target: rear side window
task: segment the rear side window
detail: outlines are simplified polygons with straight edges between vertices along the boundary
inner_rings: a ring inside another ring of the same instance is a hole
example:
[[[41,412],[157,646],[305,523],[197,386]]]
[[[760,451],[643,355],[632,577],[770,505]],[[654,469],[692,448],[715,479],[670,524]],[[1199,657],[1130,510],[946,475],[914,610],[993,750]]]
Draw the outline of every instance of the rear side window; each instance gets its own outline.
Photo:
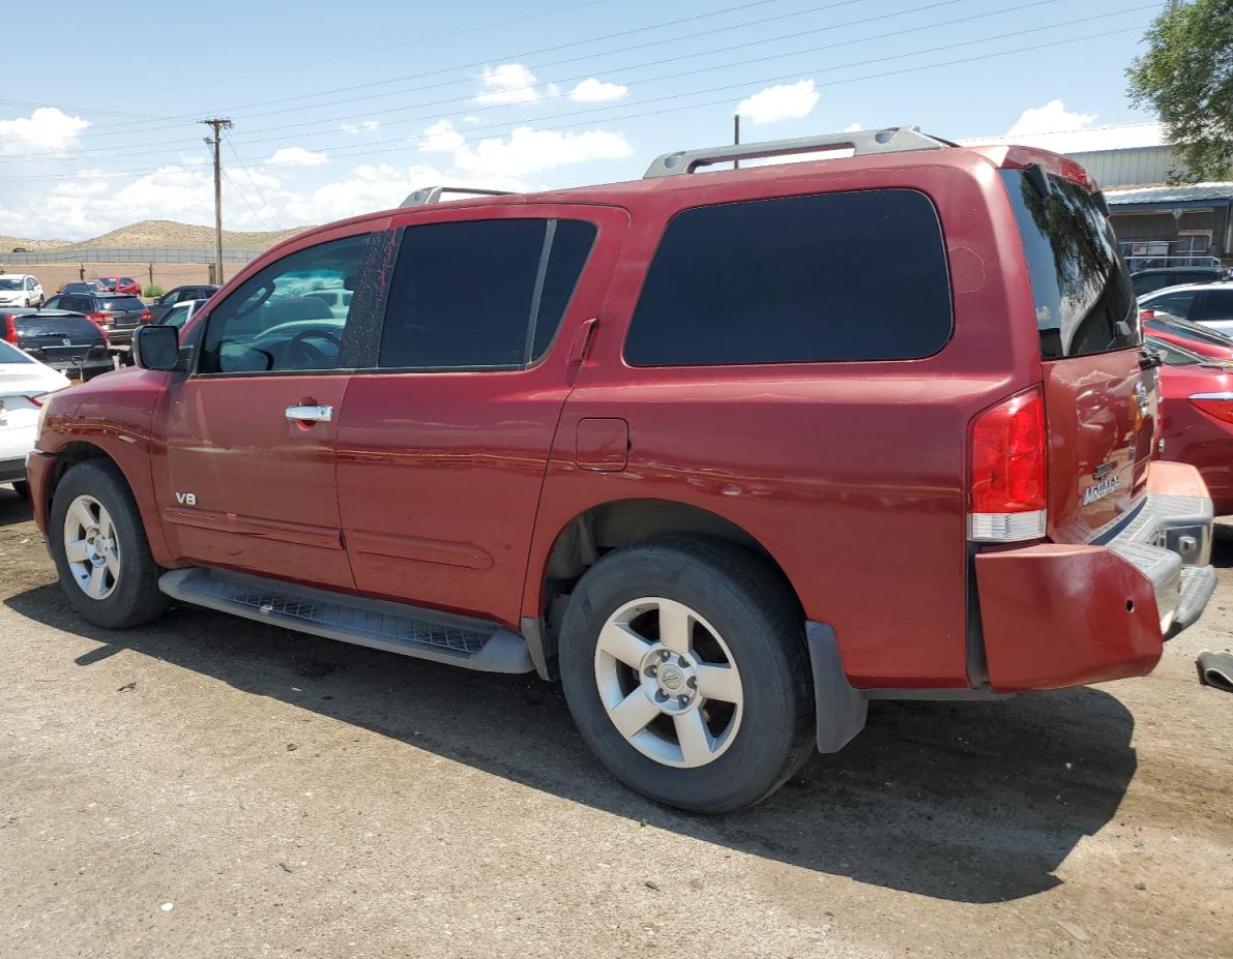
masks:
[[[1195,312],[1194,308],[1197,291],[1191,290],[1171,292],[1152,299],[1150,303],[1144,305],[1148,308],[1168,313],[1183,318],[1189,318]]]
[[[424,369],[521,368],[540,358],[553,340],[595,238],[596,227],[580,220],[508,219],[429,224],[404,229],[388,301],[379,357],[380,367]]]
[[[1203,320],[1233,320],[1233,289],[1228,290],[1210,290],[1205,293],[1203,299]]]
[[[1041,175],[1038,167],[1033,174],[1018,170],[1002,170],[1002,177],[1015,214],[1029,271],[1043,359],[1095,354],[1141,345],[1142,338],[1132,285],[1118,251],[1116,239],[1096,196],[1077,183],[1051,175]]]
[[[103,336],[96,323],[82,316],[21,316],[15,317],[14,322],[19,333],[30,336],[45,336],[61,334],[70,335],[76,339],[85,338],[102,342]]]
[[[714,365],[926,358],[940,350],[951,334],[952,320],[947,266],[939,220],[930,199],[915,190],[888,189],[761,200],[685,210],[670,221],[651,265],[631,323],[625,349],[626,360],[636,366]]]

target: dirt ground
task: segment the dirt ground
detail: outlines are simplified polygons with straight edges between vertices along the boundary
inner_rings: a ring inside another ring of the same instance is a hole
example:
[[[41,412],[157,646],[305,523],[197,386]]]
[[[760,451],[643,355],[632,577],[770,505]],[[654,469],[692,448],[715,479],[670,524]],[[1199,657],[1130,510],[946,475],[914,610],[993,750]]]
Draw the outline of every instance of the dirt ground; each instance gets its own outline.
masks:
[[[89,957],[704,957],[1061,956],[1229,957],[1233,946],[1233,696],[1198,686],[1192,661],[1198,650],[1228,645],[1233,610],[1233,528],[1222,529],[1216,552],[1222,580],[1204,621],[1174,641],[1150,678],[986,704],[873,704],[866,732],[838,756],[813,758],[800,777],[751,813],[717,819],[694,818],[648,804],[609,779],[581,745],[557,688],[533,679],[470,674],[181,607],[145,629],[114,634],[89,628],[66,607],[26,505],[0,486],[0,955],[17,959]]]

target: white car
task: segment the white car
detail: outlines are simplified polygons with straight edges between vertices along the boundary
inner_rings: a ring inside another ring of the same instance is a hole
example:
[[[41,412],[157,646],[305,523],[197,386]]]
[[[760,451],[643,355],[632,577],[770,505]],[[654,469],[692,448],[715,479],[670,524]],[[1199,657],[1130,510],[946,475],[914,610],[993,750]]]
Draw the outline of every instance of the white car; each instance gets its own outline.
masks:
[[[0,339],[0,484],[11,483],[20,495],[27,495],[25,463],[26,454],[34,447],[38,433],[38,420],[43,396],[71,385],[67,377],[34,359],[11,344]]]
[[[41,306],[45,300],[43,288],[35,276],[26,274],[0,274],[0,308],[13,306],[18,307],[34,307]]]
[[[1151,309],[1168,313],[1203,325],[1227,336],[1233,336],[1233,282],[1224,282],[1180,285],[1161,289],[1139,297],[1138,302],[1141,309]]]

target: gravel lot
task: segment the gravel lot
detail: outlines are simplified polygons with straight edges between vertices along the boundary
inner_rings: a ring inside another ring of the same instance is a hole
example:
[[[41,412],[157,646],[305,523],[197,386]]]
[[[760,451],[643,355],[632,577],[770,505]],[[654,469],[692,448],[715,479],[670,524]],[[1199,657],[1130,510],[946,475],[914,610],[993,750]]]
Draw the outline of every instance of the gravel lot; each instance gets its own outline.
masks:
[[[993,956],[1226,957],[1233,954],[1233,696],[1198,686],[1192,661],[1199,650],[1226,646],[1233,621],[1233,570],[1226,569],[1205,620],[1170,644],[1151,678],[987,704],[873,704],[867,731],[841,755],[813,758],[800,777],[756,811],[720,819],[697,819],[652,806],[610,780],[581,746],[557,688],[530,678],[474,675],[181,607],[155,626],[122,634],[94,630],[67,610],[26,505],[0,486],[0,955],[24,958],[81,956],[238,957],[768,957]],[[1217,563],[1233,567],[1233,527],[1218,536]]]

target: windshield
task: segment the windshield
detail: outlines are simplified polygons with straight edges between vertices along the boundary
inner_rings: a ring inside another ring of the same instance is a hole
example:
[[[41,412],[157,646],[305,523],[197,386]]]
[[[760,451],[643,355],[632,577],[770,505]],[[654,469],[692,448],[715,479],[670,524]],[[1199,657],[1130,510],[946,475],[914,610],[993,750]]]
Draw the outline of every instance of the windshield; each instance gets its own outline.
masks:
[[[18,290],[22,289],[22,278],[0,277],[0,290]]]
[[[34,362],[30,357],[15,347],[0,339],[0,364],[7,364],[30,363]]]
[[[1030,277],[1043,359],[1094,354],[1140,346],[1142,339],[1137,309],[1130,280],[1120,256],[1116,240],[1098,197],[1080,185],[1058,176],[1043,175],[1037,167],[1033,171],[1005,170],[1001,174],[1016,216]]]

